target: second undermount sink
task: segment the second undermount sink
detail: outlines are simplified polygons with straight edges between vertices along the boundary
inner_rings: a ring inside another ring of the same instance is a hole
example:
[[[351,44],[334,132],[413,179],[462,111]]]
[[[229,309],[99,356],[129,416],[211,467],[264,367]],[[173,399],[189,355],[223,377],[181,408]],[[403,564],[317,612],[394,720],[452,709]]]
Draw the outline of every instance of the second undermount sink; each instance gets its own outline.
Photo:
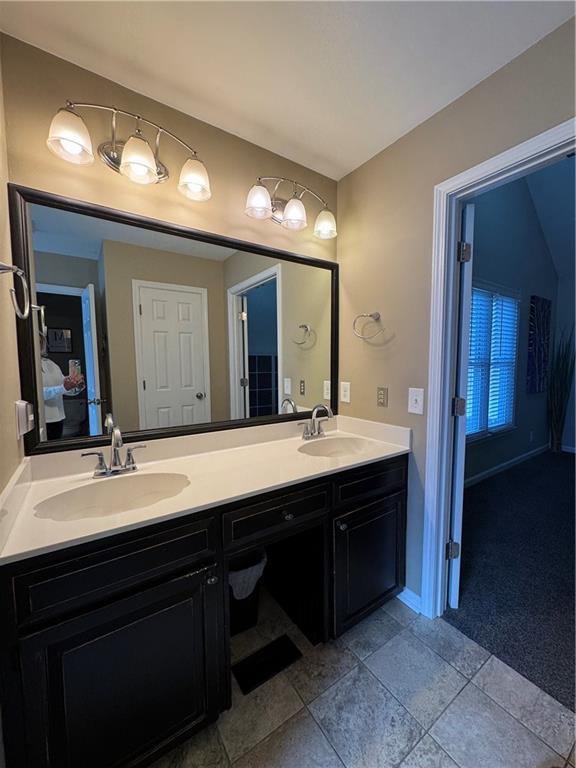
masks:
[[[360,438],[355,437],[333,436],[335,437],[327,436],[306,442],[299,447],[298,451],[306,455],[332,458],[361,456],[369,452],[374,446],[373,442]]]
[[[102,479],[52,496],[37,504],[35,510],[35,517],[60,521],[65,521],[104,517],[136,509],[148,507],[160,501],[177,496],[190,484],[188,476],[178,473],[158,473],[140,474],[139,473]]]

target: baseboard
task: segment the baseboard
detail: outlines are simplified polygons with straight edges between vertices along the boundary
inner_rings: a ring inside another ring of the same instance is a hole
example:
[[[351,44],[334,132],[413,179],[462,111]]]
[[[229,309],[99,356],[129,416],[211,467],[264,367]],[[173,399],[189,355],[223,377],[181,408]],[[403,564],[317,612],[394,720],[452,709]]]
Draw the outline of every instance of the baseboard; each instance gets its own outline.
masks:
[[[396,597],[414,611],[421,614],[421,597],[411,590],[406,588]]]
[[[549,444],[545,444],[529,452],[525,453],[510,460],[502,463],[475,475],[465,480],[464,486],[468,487],[499,473],[538,455],[549,450]]]
[[[562,451],[565,452],[572,453],[576,453],[576,447],[574,446],[562,445]]]

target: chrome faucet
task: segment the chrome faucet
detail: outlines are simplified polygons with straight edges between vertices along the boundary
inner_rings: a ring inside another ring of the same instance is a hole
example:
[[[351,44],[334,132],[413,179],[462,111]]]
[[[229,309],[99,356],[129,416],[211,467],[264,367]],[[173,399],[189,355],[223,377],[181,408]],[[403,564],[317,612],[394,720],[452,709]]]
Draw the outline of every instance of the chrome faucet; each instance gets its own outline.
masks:
[[[305,440],[311,440],[326,436],[321,424],[334,416],[332,409],[327,404],[317,404],[313,409],[310,421],[300,423],[304,428],[302,438]],[[327,415],[321,418],[317,415],[319,411],[324,411]]]
[[[126,459],[122,464],[120,453],[123,444],[122,433],[116,425],[111,431],[111,439],[110,466],[107,465],[102,451],[91,451],[80,454],[84,457],[93,455],[97,457],[97,463],[93,477],[95,478],[108,477],[129,472],[136,471],[138,468],[134,459],[133,453],[136,449],[145,448],[145,445],[127,446]]]
[[[297,413],[297,407],[293,399],[288,397],[286,397],[282,400],[281,407],[281,412],[283,412],[284,406],[286,404],[290,405],[292,409],[292,413]]]

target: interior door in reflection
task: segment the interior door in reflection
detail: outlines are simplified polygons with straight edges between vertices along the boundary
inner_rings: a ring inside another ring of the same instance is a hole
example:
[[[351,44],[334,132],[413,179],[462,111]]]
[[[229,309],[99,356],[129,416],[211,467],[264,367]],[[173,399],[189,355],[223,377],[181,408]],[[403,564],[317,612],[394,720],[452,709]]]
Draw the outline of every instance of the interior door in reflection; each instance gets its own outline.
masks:
[[[134,280],[135,318],[139,397],[140,429],[198,424],[210,421],[210,397],[207,298],[206,289]]]

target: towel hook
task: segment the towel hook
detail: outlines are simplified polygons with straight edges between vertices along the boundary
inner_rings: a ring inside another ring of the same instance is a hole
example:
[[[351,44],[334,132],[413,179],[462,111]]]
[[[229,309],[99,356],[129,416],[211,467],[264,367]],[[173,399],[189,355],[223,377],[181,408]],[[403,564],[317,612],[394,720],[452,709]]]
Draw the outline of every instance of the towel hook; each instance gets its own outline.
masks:
[[[24,304],[23,309],[19,305],[14,288],[9,289],[14,310],[18,318],[24,320],[29,317],[30,307],[30,301],[28,284],[25,273],[18,267],[0,262],[0,274],[7,273],[11,273],[19,277],[22,285]]]
[[[360,319],[365,318],[369,319],[375,323],[380,321],[381,317],[379,312],[375,312],[371,313],[361,313],[356,316],[353,322],[353,333],[359,338],[366,341],[374,338],[386,330],[382,327],[378,328],[375,332],[369,335],[365,335],[360,332],[357,327],[357,324]]]
[[[312,330],[311,326],[308,324],[299,324],[298,328],[303,330],[303,336],[302,340],[297,340],[293,339],[292,341],[297,345],[303,345],[309,340]]]

